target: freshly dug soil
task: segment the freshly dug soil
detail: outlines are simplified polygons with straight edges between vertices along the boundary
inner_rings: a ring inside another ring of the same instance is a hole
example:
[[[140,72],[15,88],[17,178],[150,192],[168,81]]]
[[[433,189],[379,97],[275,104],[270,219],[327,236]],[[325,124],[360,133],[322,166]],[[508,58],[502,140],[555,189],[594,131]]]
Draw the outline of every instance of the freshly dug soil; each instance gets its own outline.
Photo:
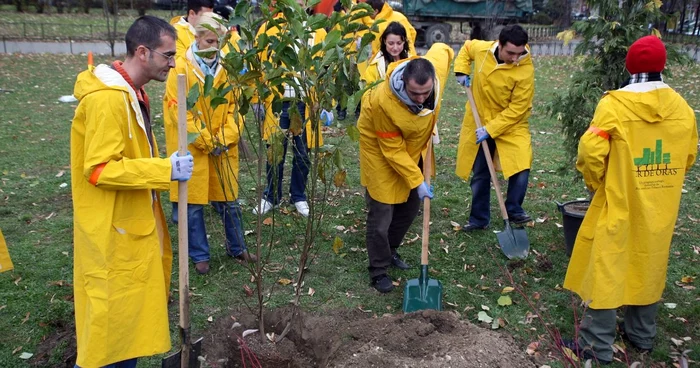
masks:
[[[259,367],[252,364],[254,359],[247,353],[248,348],[254,353],[261,367],[325,367],[354,368],[379,367],[383,368],[400,367],[451,367],[455,368],[478,367],[535,367],[511,337],[495,331],[478,327],[460,319],[453,312],[424,311],[408,314],[390,315],[374,318],[358,310],[341,310],[316,315],[302,312],[293,318],[289,332],[283,340],[276,343],[261,342],[259,331],[238,340],[244,330],[258,328],[255,319],[249,312],[232,312],[232,318],[220,318],[205,334],[204,346],[207,364],[216,367]],[[282,308],[266,312],[266,333],[280,334],[290,319],[292,308]],[[234,318],[243,326],[233,328]],[[241,349],[241,340],[247,348]]]
[[[586,201],[582,201],[580,202],[576,202],[567,204],[563,207],[565,212],[575,215],[584,216],[589,208],[590,202]]]

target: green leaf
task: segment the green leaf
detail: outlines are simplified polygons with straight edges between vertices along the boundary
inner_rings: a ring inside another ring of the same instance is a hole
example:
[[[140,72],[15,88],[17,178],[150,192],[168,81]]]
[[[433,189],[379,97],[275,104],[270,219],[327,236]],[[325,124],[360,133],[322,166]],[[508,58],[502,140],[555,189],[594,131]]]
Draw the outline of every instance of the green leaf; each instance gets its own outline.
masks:
[[[493,322],[493,318],[488,315],[485,311],[480,311],[478,314],[478,320],[482,322],[489,323]]]
[[[198,132],[188,132],[187,135],[187,143],[188,145],[194,143],[194,142],[201,134]]]
[[[210,102],[211,108],[212,110],[216,110],[217,107],[221,105],[229,103],[227,99],[223,97],[218,96],[213,98],[212,99]]]
[[[343,170],[344,168],[342,154],[340,150],[338,149],[336,149],[333,153],[333,160],[334,164],[338,170]]]
[[[198,84],[194,84],[190,89],[188,92],[187,99],[187,110],[192,110],[192,109],[196,104],[199,99],[200,95],[200,91],[199,86]]]
[[[324,40],[324,46],[323,50],[326,51],[332,48],[335,48],[338,43],[341,39],[342,36],[340,30],[335,29],[337,30],[333,30],[329,33],[327,35]]]
[[[207,76],[206,74],[203,90],[203,96],[209,96],[212,90],[214,77],[213,76],[208,74]]]
[[[358,142],[360,137],[360,133],[356,126],[355,125],[351,125],[346,128],[346,132],[353,142]]]
[[[502,295],[498,300],[498,305],[503,306],[513,305],[512,304],[512,300],[510,296],[506,295]]]

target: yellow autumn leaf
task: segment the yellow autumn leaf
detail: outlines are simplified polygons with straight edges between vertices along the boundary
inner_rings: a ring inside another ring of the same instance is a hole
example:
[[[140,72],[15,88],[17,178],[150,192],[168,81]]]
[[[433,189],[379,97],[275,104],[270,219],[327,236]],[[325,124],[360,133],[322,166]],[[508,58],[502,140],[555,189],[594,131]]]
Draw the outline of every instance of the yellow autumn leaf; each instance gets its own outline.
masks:
[[[340,170],[335,173],[333,178],[334,184],[336,187],[340,187],[344,185],[346,180],[347,172],[346,170]]]
[[[568,46],[568,43],[575,38],[576,34],[574,30],[569,29],[558,33],[556,36],[556,38],[564,42],[564,46]]]
[[[285,286],[290,284],[292,281],[290,279],[284,278],[280,278],[278,281],[278,283]]]
[[[563,350],[565,355],[570,359],[575,362],[577,362],[579,361],[578,357],[575,352],[574,352],[570,349],[567,347],[562,347]]]
[[[263,220],[263,224],[269,226],[270,224],[271,226],[273,222],[272,217],[269,217]]]
[[[332,248],[335,254],[339,254],[341,248],[342,249],[344,245],[344,244],[343,240],[340,237],[336,236],[333,242]]]
[[[514,289],[513,287],[504,287],[502,291],[501,292],[502,294],[506,294],[511,292],[515,290]]]
[[[659,38],[660,39],[662,39],[662,36],[659,30],[655,28],[653,28],[652,31],[652,35],[653,35]]]
[[[683,283],[690,284],[694,282],[695,278],[691,276],[684,276],[681,278],[681,282]]]

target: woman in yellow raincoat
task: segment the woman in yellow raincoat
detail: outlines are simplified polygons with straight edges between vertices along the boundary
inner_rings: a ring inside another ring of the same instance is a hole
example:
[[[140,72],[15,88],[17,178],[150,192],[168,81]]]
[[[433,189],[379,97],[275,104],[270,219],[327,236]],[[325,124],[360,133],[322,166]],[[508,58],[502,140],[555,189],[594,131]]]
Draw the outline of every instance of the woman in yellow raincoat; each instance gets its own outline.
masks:
[[[412,55],[409,52],[410,47],[405,28],[399,22],[391,22],[382,34],[380,38],[380,50],[371,60],[367,68],[362,76],[362,80],[368,85],[385,78],[388,67],[390,63],[405,59]]]
[[[124,62],[116,61],[111,65],[91,66],[77,77],[74,94],[79,101],[71,127],[71,181],[74,215],[74,284],[77,349],[77,365],[84,368],[94,368],[125,361],[135,364],[135,358],[167,352],[170,348],[167,302],[172,262],[172,251],[158,191],[168,190],[172,179],[187,180],[192,170],[192,156],[160,158],[150,122],[150,106],[143,85],[153,79],[164,81],[174,64],[176,31],[166,22],[153,16],[144,16],[137,19],[127,32],[127,57]]]
[[[631,345],[641,351],[650,351],[656,331],[655,317],[665,284],[671,242],[678,213],[685,174],[695,160],[698,144],[697,126],[694,112],[682,97],[662,81],[660,72],[665,68],[666,51],[662,42],[654,35],[637,40],[628,50],[626,66],[631,75],[629,85],[606,94],[599,103],[590,126],[579,142],[577,168],[582,173],[587,186],[594,196],[578,233],[564,283],[564,287],[578,294],[588,306],[580,325],[578,348],[589,347],[599,362],[612,362],[617,308],[627,306],[620,332]]]
[[[368,209],[366,242],[369,261],[369,272],[374,288],[383,293],[391,291],[393,286],[387,272],[390,265],[402,269],[410,268],[399,256],[397,250],[411,224],[417,215],[420,205],[420,200],[427,196],[432,198],[432,192],[425,183],[425,179],[420,162],[434,131],[441,106],[442,96],[455,51],[447,45],[436,42],[423,58],[413,57],[403,62],[390,64],[386,79],[363,95],[362,109],[358,123],[360,135],[360,160],[361,184],[367,189],[366,200]]]
[[[255,261],[255,257],[249,254],[245,244],[240,209],[237,199],[239,184],[239,165],[238,144],[243,126],[243,119],[236,110],[237,102],[236,91],[232,90],[226,95],[226,102],[215,106],[211,105],[213,96],[204,96],[202,89],[207,78],[213,79],[212,90],[228,84],[227,73],[220,63],[219,40],[227,31],[221,23],[221,17],[214,13],[208,12],[202,14],[196,27],[196,38],[182,57],[178,58],[175,69],[168,81],[164,99],[166,143],[168,153],[177,151],[178,145],[177,112],[177,79],[171,76],[183,73],[187,78],[187,91],[194,86],[200,87],[200,97],[195,106],[195,110],[188,111],[188,133],[195,133],[199,135],[188,147],[195,160],[195,171],[188,185],[188,227],[189,253],[198,273],[208,273],[210,256],[204,217],[204,205],[211,203],[221,217],[225,230],[227,255],[248,262]],[[170,198],[173,205],[173,220],[177,222],[178,183],[171,183]],[[218,33],[214,33],[209,29],[215,29]]]
[[[505,204],[510,221],[517,224],[526,223],[531,220],[522,207],[527,188],[532,159],[531,140],[528,119],[530,115],[534,90],[534,69],[527,44],[528,36],[524,29],[517,25],[509,25],[502,30],[498,41],[469,40],[465,42],[456,59],[454,69],[459,83],[466,87],[471,85],[478,112],[484,127],[478,133],[469,102],[465,106],[466,110],[462,124],[457,156],[456,174],[465,180],[474,172],[470,185],[472,190],[472,206],[468,223],[462,227],[464,231],[485,229],[490,221],[490,176],[481,144],[484,139],[500,164],[504,177],[509,180]]]
[[[404,26],[406,30],[409,43],[409,55],[417,55],[414,47],[416,39],[417,33],[415,29],[407,18],[401,13],[396,11],[384,0],[369,0],[365,2],[372,7],[375,11],[374,17],[370,17],[374,20],[372,21],[385,20],[377,25],[378,29],[376,35],[378,36],[382,35],[391,22],[397,22]],[[380,37],[375,37],[372,43],[372,55],[375,55],[380,50],[381,46]],[[373,22],[364,22],[370,26]]]
[[[320,123],[314,130],[311,125],[311,119],[306,119],[311,110],[296,95],[297,91],[292,85],[284,85],[284,92],[282,96],[271,95],[264,103],[265,111],[264,116],[263,139],[269,143],[273,134],[281,132],[285,135],[290,134],[293,145],[293,153],[292,172],[290,184],[290,203],[294,204],[298,213],[305,217],[309,216],[309,207],[305,191],[310,165],[308,149],[323,144]],[[260,204],[253,209],[254,214],[265,214],[280,203],[282,195],[282,188],[283,172],[288,143],[288,139],[284,138],[283,143],[282,161],[273,168],[268,162],[267,171],[267,186]],[[322,28],[315,29],[308,41],[310,46],[322,43],[328,33]],[[266,34],[271,37],[281,33],[281,28],[264,23],[258,31],[256,39],[262,34]],[[273,110],[273,101],[276,98],[294,99],[298,103],[294,104],[288,101],[284,101],[277,117]],[[306,122],[300,132],[290,128],[295,116]],[[286,30],[289,25],[284,19],[283,13],[278,13],[274,18],[282,20],[280,27]],[[333,120],[333,113],[323,110],[320,115],[329,123]],[[271,50],[266,50],[262,55],[262,61],[268,60]],[[294,78],[304,79],[304,75],[298,75]]]

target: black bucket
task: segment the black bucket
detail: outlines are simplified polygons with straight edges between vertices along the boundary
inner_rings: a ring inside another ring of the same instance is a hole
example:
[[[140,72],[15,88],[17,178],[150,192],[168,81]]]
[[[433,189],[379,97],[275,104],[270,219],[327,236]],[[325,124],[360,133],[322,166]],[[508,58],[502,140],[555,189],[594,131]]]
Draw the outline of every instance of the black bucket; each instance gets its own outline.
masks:
[[[571,256],[578,231],[586,214],[578,211],[572,211],[571,208],[576,205],[581,205],[585,204],[587,208],[591,201],[587,200],[576,200],[563,203],[555,202],[563,216],[563,227],[565,239],[567,256]]]

